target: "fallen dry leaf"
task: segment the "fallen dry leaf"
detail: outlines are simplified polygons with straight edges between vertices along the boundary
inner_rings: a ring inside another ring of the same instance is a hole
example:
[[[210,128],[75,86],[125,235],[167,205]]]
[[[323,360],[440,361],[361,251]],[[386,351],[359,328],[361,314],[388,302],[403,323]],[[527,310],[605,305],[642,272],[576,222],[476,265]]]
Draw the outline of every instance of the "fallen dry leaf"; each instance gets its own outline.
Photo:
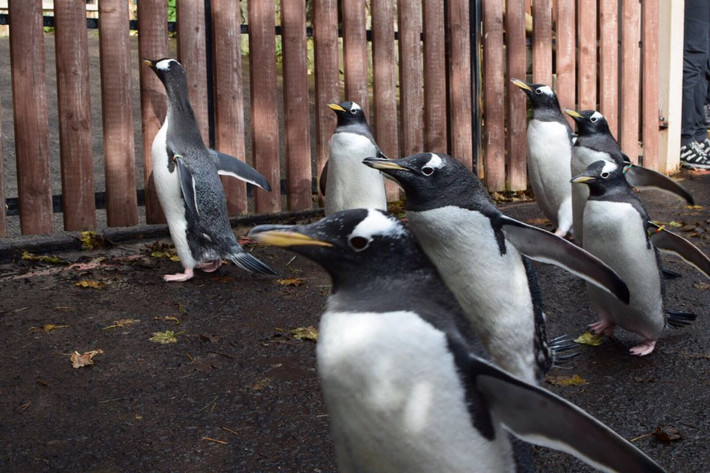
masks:
[[[72,364],[75,369],[94,364],[93,363],[93,358],[95,355],[102,354],[104,350],[98,349],[87,352],[81,354],[76,350],[70,357]]]
[[[176,326],[180,324],[180,320],[177,317],[173,316],[163,316],[161,317],[157,316],[152,319],[156,320],[160,320],[171,321],[175,322]]]
[[[599,346],[603,341],[603,335],[594,334],[588,331],[587,331],[573,341],[580,344],[595,346]]]
[[[82,249],[89,250],[97,249],[109,246],[111,242],[102,235],[95,232],[89,231],[84,231],[79,238],[82,244]]]
[[[702,282],[698,282],[694,284],[693,283],[693,287],[700,290],[705,290],[710,289],[710,284],[709,284]]]
[[[113,324],[103,328],[103,330],[119,327],[123,327],[129,325],[135,324],[141,321],[138,319],[121,319],[114,321],[114,323]]]
[[[154,332],[152,337],[148,340],[155,343],[163,344],[176,343],[177,341],[175,332],[169,330],[164,332]]]
[[[657,427],[653,434],[655,438],[664,444],[669,445],[673,441],[680,440],[682,437],[679,432],[674,426],[669,425],[662,428],[661,426]]]
[[[23,251],[22,256],[22,260],[29,261],[35,261],[52,264],[66,264],[67,262],[58,257],[54,256],[46,255],[36,255],[27,251]]]
[[[256,382],[252,387],[253,390],[258,391],[262,390],[262,389],[270,384],[271,384],[271,378],[267,377]]]
[[[688,205],[684,208],[689,209],[698,210],[702,210],[703,208],[703,206],[699,205]]]
[[[297,287],[302,285],[305,283],[305,279],[301,278],[287,278],[285,279],[278,279],[277,278],[276,283],[287,287]]]
[[[562,386],[573,386],[586,385],[587,383],[586,379],[582,378],[577,374],[570,377],[562,376],[547,376],[546,381],[553,385]]]
[[[53,324],[49,323],[51,324],[45,324],[40,327],[30,327],[29,331],[34,333],[39,332],[43,332],[48,333],[55,330],[69,327],[70,326],[65,324],[61,325]]]
[[[308,326],[306,327],[300,327],[290,330],[290,332],[295,339],[302,340],[310,340],[314,342],[318,340],[318,330],[313,326]]]
[[[100,289],[106,286],[106,283],[102,281],[88,280],[83,280],[76,283],[75,284],[76,286],[85,288],[89,288]]]

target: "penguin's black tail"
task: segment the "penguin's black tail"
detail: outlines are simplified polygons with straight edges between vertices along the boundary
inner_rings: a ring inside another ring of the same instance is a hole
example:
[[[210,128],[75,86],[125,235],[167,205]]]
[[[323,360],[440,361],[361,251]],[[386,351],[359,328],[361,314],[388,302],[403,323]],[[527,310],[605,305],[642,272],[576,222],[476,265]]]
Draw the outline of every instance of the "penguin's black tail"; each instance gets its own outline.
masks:
[[[247,271],[263,274],[276,275],[277,273],[270,267],[255,257],[248,253],[243,251],[234,252],[228,257],[232,262],[241,268]]]
[[[687,326],[698,317],[696,314],[686,312],[670,311],[666,311],[666,325],[674,328],[678,328]]]
[[[567,335],[561,335],[554,338],[549,341],[549,347],[552,353],[553,362],[553,366],[560,366],[579,355],[579,352],[563,353],[579,346],[573,342],[571,337]]]

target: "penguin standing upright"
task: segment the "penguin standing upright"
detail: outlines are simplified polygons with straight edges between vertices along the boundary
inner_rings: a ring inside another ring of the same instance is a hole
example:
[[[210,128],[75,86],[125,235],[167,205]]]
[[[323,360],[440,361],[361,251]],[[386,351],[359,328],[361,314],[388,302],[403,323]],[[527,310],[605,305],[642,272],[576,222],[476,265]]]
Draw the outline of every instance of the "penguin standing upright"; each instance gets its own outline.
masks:
[[[325,200],[325,214],[328,215],[341,210],[356,208],[370,208],[387,209],[387,200],[383,177],[380,172],[367,167],[362,164],[363,159],[370,156],[384,156],[375,142],[373,133],[368,125],[362,108],[355,102],[343,102],[339,104],[328,104],[337,116],[337,127],[329,142],[329,158],[321,176],[319,184]]]
[[[572,188],[570,184],[571,174],[570,164],[573,132],[562,112],[556,94],[550,87],[543,84],[532,84],[513,78],[512,83],[524,91],[532,104],[533,112],[527,128],[527,162],[528,176],[535,195],[535,199],[544,214],[556,228],[555,234],[563,237],[572,231]]]
[[[410,231],[393,215],[373,209],[341,211],[313,224],[289,226],[262,225],[251,230],[250,238],[289,249],[320,264],[332,277],[333,287],[321,318],[317,350],[317,367],[334,439],[338,469],[342,472],[402,473],[535,471],[532,464],[517,462],[520,444],[512,446],[508,432],[534,443],[568,452],[596,467],[609,471],[648,472],[663,471],[653,460],[585,412],[548,391],[519,380],[483,360],[484,353],[462,311]]]
[[[391,177],[404,188],[406,195],[406,214],[412,230],[467,314],[493,361],[504,369],[530,382],[539,381],[551,365],[551,358],[546,341],[541,298],[532,266],[523,254],[535,260],[559,265],[574,274],[601,286],[622,299],[628,301],[628,289],[615,273],[595,257],[566,240],[551,233],[505,216],[498,210],[478,178],[455,158],[444,154],[423,153],[392,161],[368,157],[364,162]]]
[[[672,193],[685,200],[690,205],[694,204],[694,198],[677,183],[665,175],[641,166],[632,165],[630,159],[622,152],[619,144],[611,133],[608,123],[604,116],[597,111],[591,110],[577,111],[565,108],[565,112],[575,120],[577,127],[577,138],[572,149],[571,171],[574,177],[585,171],[588,166],[601,159],[608,160],[617,159],[616,164],[624,169],[624,175],[629,184],[636,187],[652,187]],[[586,200],[589,192],[586,186],[573,186],[572,193],[573,217],[575,237],[576,242],[583,246],[583,213]]]
[[[215,271],[220,265],[223,258],[230,260],[243,269],[266,274],[275,274],[272,269],[242,249],[235,237],[229,222],[224,192],[219,176],[223,174],[237,177],[270,190],[268,183],[259,173],[237,159],[208,149],[202,140],[192,108],[189,102],[186,76],[182,65],[174,59],[166,58],[154,61],[150,60],[144,61],[156,74],[166,88],[168,103],[167,116],[152,145],[153,175],[157,193],[168,223],[169,231],[185,272],[163,276],[164,281],[185,281],[192,278],[196,267],[208,272]]]
[[[641,335],[645,341],[629,350],[631,354],[642,356],[652,352],[663,328],[668,324],[674,326],[685,325],[696,316],[690,314],[665,313],[663,305],[663,285],[657,248],[676,253],[698,268],[708,276],[710,272],[710,260],[698,249],[686,240],[662,229],[653,224],[642,204],[625,178],[622,167],[616,163],[622,158],[618,154],[610,159],[594,162],[582,173],[572,179],[572,183],[585,184],[590,189],[583,215],[584,248],[607,263],[628,283],[631,297],[629,303],[622,303],[593,287],[588,286],[590,298],[598,313],[600,320],[589,327],[596,333],[612,336],[616,325]]]

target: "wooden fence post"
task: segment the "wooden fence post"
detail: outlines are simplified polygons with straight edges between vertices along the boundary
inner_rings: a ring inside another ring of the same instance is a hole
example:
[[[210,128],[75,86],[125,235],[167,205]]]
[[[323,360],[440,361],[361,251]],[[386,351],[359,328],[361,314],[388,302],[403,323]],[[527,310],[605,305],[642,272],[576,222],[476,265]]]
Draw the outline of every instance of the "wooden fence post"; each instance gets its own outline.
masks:
[[[597,109],[597,0],[578,0],[577,31],[577,38],[579,59],[578,60],[578,82],[577,87],[578,109]]]
[[[51,233],[53,229],[53,210],[49,154],[47,101],[45,78],[45,50],[41,0],[13,0],[9,2],[10,24],[10,44],[12,75],[14,122],[20,219],[23,234]]]
[[[270,193],[259,189],[255,189],[255,210],[261,213],[281,211],[279,139],[278,104],[275,57],[275,4],[269,0],[251,0],[248,4],[250,51],[250,79],[253,155],[254,166],[271,184],[273,189]]]
[[[600,94],[600,111],[606,119],[612,133],[615,137],[619,136],[618,121],[619,91],[619,72],[618,61],[619,57],[618,16],[618,0],[600,0],[599,4],[600,30],[599,44]]]
[[[553,86],[552,77],[552,11],[551,0],[535,0],[532,6],[533,24],[533,40],[532,57],[533,63],[533,83],[542,83],[551,87]]]
[[[621,84],[627,84],[622,88],[621,109],[621,131],[619,141],[623,152],[627,154],[633,163],[637,163],[638,159],[640,88],[641,79],[640,74],[640,51],[639,47],[640,35],[640,5],[638,0],[622,0],[622,57]]]
[[[215,145],[216,149],[244,161],[246,157],[244,114],[244,103],[241,48],[241,16],[239,0],[212,0],[212,42],[214,50],[214,62]],[[248,208],[246,183],[237,179],[225,176],[222,180],[230,216],[247,214]]]
[[[209,147],[209,117],[207,83],[213,78],[207,76],[207,65],[205,19],[205,6],[203,0],[176,0],[177,16],[178,57],[186,72],[188,85],[189,97],[203,140]]]
[[[86,0],[66,0],[55,4],[56,48],[56,55],[62,187],[64,226],[66,230],[83,230],[94,229],[96,225],[92,145],[90,93],[88,58],[88,43],[86,23]]]
[[[314,30],[314,42],[316,103],[316,157],[317,173],[319,177],[328,156],[329,141],[337,123],[336,115],[327,107],[327,103],[340,103],[340,85],[339,70],[337,0],[314,0],[313,8],[314,14],[313,26]]]
[[[561,107],[576,109],[576,61],[575,6],[574,1],[557,1],[556,48],[556,91]],[[574,122],[568,115],[567,119],[570,124]]]
[[[445,37],[442,33],[445,29],[445,13],[440,1],[432,0],[423,0],[424,63],[424,74],[423,81],[426,92],[424,96],[424,148],[428,151],[443,153],[448,152],[447,139],[447,124],[448,110],[446,96],[446,48]]]
[[[128,4],[123,0],[103,0],[99,3],[100,27],[100,49],[102,108],[107,221],[109,226],[129,226],[138,224],[138,216],[135,173],[135,147],[131,71],[134,63],[131,62],[129,35],[129,15]]]
[[[659,80],[657,75],[659,60],[659,0],[645,0],[642,4],[642,44],[643,48],[642,53],[643,75],[642,82],[642,126],[643,160],[643,166],[655,170],[659,170],[658,150],[659,146],[659,101],[658,90]]]
[[[447,3],[449,58],[449,99],[450,126],[449,130],[450,142],[450,154],[457,158],[471,170],[473,166],[472,85],[471,78],[471,26],[469,22],[469,0],[452,0]]]
[[[509,190],[523,190],[527,188],[527,155],[526,125],[527,115],[527,99],[526,94],[512,83],[511,79],[515,78],[526,81],[527,63],[527,56],[525,30],[525,17],[524,0],[508,0],[506,10],[506,31],[507,45],[506,50],[508,75],[505,88],[508,93],[508,104],[507,157],[507,179]]]
[[[371,120],[369,109],[367,42],[366,33],[366,9],[365,0],[349,0],[341,3],[342,12],[343,50],[345,77],[345,95],[347,100],[356,102],[361,106],[366,117]]]
[[[423,97],[422,83],[423,73],[423,63],[421,42],[422,22],[421,0],[400,0],[397,5],[398,9],[398,15],[400,82],[400,108],[402,143],[402,154],[406,156],[423,151],[424,140]]]
[[[377,144],[388,157],[396,159],[400,157],[398,125],[397,116],[397,99],[395,47],[394,34],[394,10],[393,3],[389,0],[371,0],[372,26],[373,85],[374,93],[374,112],[370,122],[373,127]],[[400,188],[392,181],[386,180],[385,184],[388,200],[399,200],[401,196]]]
[[[141,103],[143,138],[143,154],[145,173],[145,197],[146,219],[147,223],[164,223],[165,219],[156,194],[152,173],[152,143],[165,117],[167,109],[166,93],[163,85],[152,70],[141,63],[140,70]],[[164,0],[141,0],[138,5],[139,51],[140,58],[154,60],[163,58],[168,55],[167,33],[167,6]]]
[[[283,2],[281,14],[282,20],[283,74],[284,109],[286,133],[286,161],[288,210],[304,210],[312,208],[312,180],[310,134],[310,118],[309,94],[307,66],[306,19],[305,2]]]
[[[660,113],[664,118],[666,125],[659,133],[659,170],[663,172],[677,172],[680,162],[680,146],[682,99],[683,34],[677,34],[684,29],[684,4],[673,0],[660,0],[659,9],[659,66],[657,70],[650,73],[658,73],[659,83],[658,89]]]
[[[501,2],[487,1],[483,4],[484,26],[484,81],[486,85],[485,100],[485,165],[484,182],[490,191],[505,190],[505,109],[504,105],[505,87],[503,47],[503,11]]]

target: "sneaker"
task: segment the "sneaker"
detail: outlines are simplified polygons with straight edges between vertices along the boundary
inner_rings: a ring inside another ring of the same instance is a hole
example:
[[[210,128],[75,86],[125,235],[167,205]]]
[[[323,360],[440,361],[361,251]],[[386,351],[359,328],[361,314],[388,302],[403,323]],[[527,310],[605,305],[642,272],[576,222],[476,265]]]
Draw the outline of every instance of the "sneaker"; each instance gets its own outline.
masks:
[[[710,104],[705,104],[704,107],[704,119],[706,127],[710,128]]]
[[[710,158],[710,141],[707,137],[703,140],[698,142],[703,153],[709,158]]]
[[[691,169],[710,169],[710,160],[707,155],[703,152],[702,146],[699,142],[693,141],[684,146],[681,147],[681,152],[680,157],[682,164],[682,166]]]

